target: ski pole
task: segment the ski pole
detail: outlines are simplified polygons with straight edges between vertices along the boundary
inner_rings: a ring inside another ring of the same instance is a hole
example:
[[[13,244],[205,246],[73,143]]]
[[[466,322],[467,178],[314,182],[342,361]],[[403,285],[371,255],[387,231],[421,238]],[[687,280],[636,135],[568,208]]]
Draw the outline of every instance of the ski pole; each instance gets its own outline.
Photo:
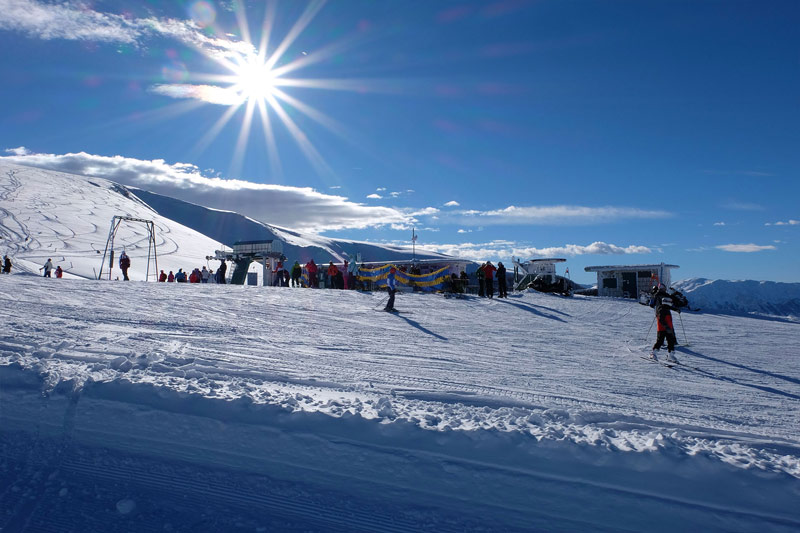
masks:
[[[654,314],[653,320],[649,329],[646,337],[644,341],[646,343],[649,337],[649,335],[655,322],[656,318],[656,317]]]
[[[373,308],[375,309],[377,309],[381,306],[385,304],[388,300],[389,296],[387,295],[386,297],[379,302],[380,303]]]
[[[689,346],[690,344],[686,335],[685,329],[682,321],[682,317],[680,313],[678,313],[682,328],[684,336],[684,338],[686,341],[687,342],[683,345],[685,346]]]

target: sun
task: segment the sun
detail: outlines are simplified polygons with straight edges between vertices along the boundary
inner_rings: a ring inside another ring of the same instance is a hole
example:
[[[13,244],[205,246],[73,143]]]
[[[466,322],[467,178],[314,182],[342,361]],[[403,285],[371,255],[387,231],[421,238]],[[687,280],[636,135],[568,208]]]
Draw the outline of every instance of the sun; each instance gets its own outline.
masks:
[[[258,56],[250,56],[242,58],[240,64],[235,68],[233,79],[236,81],[231,89],[237,93],[241,98],[251,104],[260,101],[265,101],[269,99],[273,96],[277,77],[265,62]]]

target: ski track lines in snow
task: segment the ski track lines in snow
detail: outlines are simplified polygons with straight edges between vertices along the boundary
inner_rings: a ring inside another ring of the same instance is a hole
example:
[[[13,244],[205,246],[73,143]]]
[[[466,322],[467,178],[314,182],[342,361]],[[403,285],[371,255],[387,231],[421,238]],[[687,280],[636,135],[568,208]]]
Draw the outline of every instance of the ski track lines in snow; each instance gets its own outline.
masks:
[[[0,236],[14,263],[13,271],[40,274],[38,269],[49,257],[65,270],[65,277],[96,278],[102,262],[112,216],[123,215],[155,221],[158,268],[176,272],[180,267],[188,271],[206,264],[205,257],[219,247],[217,243],[177,223],[162,217],[114,183],[100,179],[79,177],[61,173],[6,164],[0,161],[0,204],[10,208],[0,207]],[[116,254],[124,248],[132,260],[130,279],[143,280],[148,273],[149,235],[143,223],[125,222],[118,227],[114,243]],[[149,267],[150,280],[155,280],[158,273],[152,260]],[[111,277],[121,274],[115,263]],[[108,259],[103,265],[103,274],[107,275]]]
[[[689,344],[677,356],[696,369],[659,367],[636,357],[654,338],[645,339],[653,311],[636,303],[600,298],[565,298],[531,293],[502,300],[399,293],[396,306],[409,313],[397,315],[376,311],[385,295],[342,291],[45,279],[13,275],[0,277],[0,295],[8,324],[0,340],[0,415],[6,463],[33,426],[41,446],[56,449],[46,467],[111,486],[128,478],[145,506],[144,488],[160,486],[165,494],[182,482],[171,471],[185,469],[187,478],[203,480],[219,469],[236,471],[234,486],[212,491],[199,482],[184,489],[191,498],[215,500],[246,516],[248,505],[286,517],[279,527],[288,530],[317,503],[319,514],[306,519],[320,529],[410,530],[434,523],[438,530],[498,529],[670,530],[688,523],[706,530],[791,530],[800,527],[798,438],[800,385],[798,354],[789,352],[798,331],[796,324],[712,315],[684,315]],[[5,524],[36,523],[42,515],[15,500],[9,484],[0,500],[17,512]],[[254,496],[245,489],[267,478],[303,495],[294,500],[277,490]],[[138,462],[152,461],[154,472],[134,476]],[[342,499],[371,513],[341,512]],[[38,487],[45,500],[50,489]]]

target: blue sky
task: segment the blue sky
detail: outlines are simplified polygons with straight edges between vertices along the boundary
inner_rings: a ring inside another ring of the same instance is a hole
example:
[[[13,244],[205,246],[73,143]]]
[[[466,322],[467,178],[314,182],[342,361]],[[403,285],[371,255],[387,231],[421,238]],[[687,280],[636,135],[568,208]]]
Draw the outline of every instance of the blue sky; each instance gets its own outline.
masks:
[[[26,164],[103,177],[209,206],[235,210],[269,223],[337,237],[393,243],[407,241],[416,226],[421,247],[471,258],[509,261],[511,257],[566,257],[574,280],[592,282],[584,265],[670,263],[681,265],[674,278],[696,277],[800,281],[800,155],[800,3],[792,1],[537,1],[507,0],[474,2],[386,1],[289,2],[135,1],[59,2],[0,0],[0,149],[5,157]]]

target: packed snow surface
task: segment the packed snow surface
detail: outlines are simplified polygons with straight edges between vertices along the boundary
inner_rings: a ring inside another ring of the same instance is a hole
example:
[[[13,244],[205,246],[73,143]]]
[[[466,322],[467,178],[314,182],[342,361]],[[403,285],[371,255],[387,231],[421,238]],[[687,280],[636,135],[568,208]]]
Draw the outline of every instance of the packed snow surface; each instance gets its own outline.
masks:
[[[0,297],[6,321],[0,340],[0,525],[6,531],[476,531],[797,531],[800,526],[800,365],[797,323],[748,317],[685,313],[675,316],[682,365],[670,368],[640,358],[654,339],[651,309],[626,300],[524,293],[504,300],[411,293],[397,295],[398,315],[379,311],[386,293],[257,287],[54,279],[14,274],[0,276]]]

